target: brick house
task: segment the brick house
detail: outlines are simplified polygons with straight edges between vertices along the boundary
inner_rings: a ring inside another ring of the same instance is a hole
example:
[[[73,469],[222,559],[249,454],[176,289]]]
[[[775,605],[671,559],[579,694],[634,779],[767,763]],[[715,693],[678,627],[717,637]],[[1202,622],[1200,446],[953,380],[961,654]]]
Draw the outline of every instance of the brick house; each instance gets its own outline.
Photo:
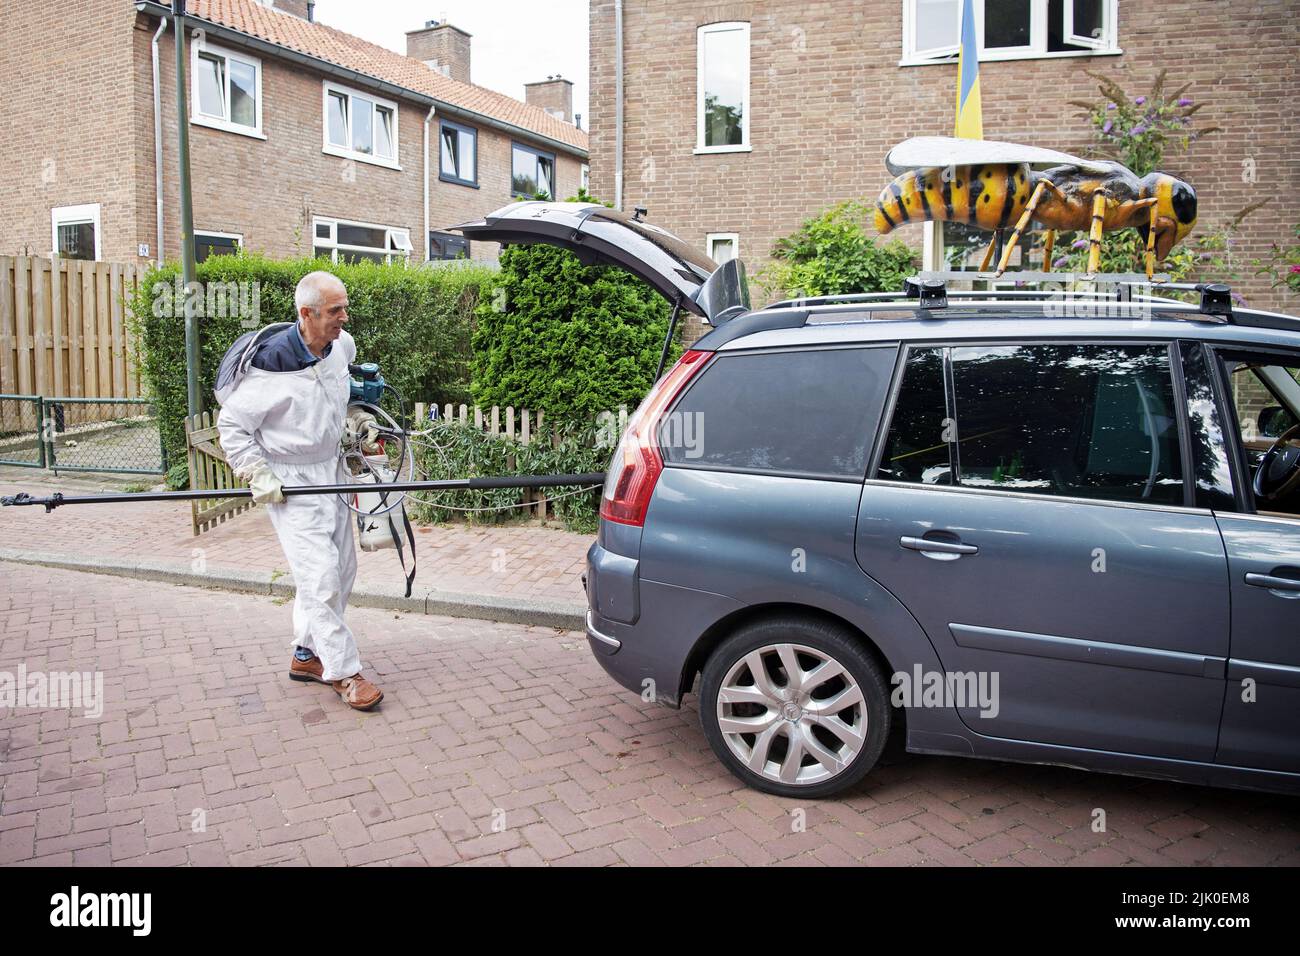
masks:
[[[303,0],[190,0],[187,79],[194,227],[199,258],[239,245],[277,257],[312,254],[418,261],[462,253],[464,241],[437,230],[485,214],[518,196],[542,189],[562,198],[577,192],[587,163],[587,134],[574,124],[570,81],[556,78],[528,86],[526,103],[470,83],[470,36],[452,25],[431,21],[407,34],[406,56],[313,21],[312,4]],[[178,255],[179,217],[173,28],[168,5],[130,0],[7,0],[0,32],[0,83],[12,93],[2,127],[11,162],[0,182],[0,253],[72,256],[134,263]],[[469,251],[473,258],[496,258],[496,245],[476,242]],[[155,40],[161,135],[155,135]],[[156,145],[161,144],[161,197],[156,186]]]
[[[618,156],[615,1],[591,0],[590,15],[592,124],[592,192],[625,205],[648,206],[650,219],[722,259],[739,252],[752,272],[768,259],[775,239],[793,232],[803,220],[846,198],[874,198],[889,179],[882,162],[889,146],[911,135],[951,134],[954,120],[958,0],[762,0],[700,3],[687,0],[623,0],[622,157]],[[1269,204],[1248,218],[1238,251],[1245,260],[1265,255],[1270,241],[1287,238],[1300,218],[1300,128],[1293,103],[1300,88],[1300,21],[1294,0],[1244,0],[1232,3],[1180,0],[974,0],[981,41],[984,137],[1032,143],[1077,152],[1087,148],[1089,130],[1066,100],[1098,100],[1097,83],[1083,71],[1104,72],[1133,95],[1147,92],[1159,69],[1167,67],[1172,87],[1191,81],[1190,95],[1207,103],[1197,120],[1222,127],[1167,170],[1199,187],[1201,229],[1219,227],[1246,204],[1271,196]],[[1255,306],[1299,308],[1247,268],[1241,289]],[[922,227],[910,224],[894,234],[920,250]]]

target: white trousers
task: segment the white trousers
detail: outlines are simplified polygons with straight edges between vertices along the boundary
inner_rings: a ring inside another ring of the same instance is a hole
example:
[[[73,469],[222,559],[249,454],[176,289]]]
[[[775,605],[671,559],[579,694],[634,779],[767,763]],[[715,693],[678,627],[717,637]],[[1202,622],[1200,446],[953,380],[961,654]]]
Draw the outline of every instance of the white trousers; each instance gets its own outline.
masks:
[[[355,638],[343,617],[354,583],[357,567],[352,528],[354,515],[336,495],[302,495],[265,505],[295,580],[296,594],[293,610],[294,644],[311,650],[323,663],[323,680],[333,681],[356,675],[362,669]],[[270,461],[271,469],[285,486],[342,483],[338,459],[310,464],[287,464]]]

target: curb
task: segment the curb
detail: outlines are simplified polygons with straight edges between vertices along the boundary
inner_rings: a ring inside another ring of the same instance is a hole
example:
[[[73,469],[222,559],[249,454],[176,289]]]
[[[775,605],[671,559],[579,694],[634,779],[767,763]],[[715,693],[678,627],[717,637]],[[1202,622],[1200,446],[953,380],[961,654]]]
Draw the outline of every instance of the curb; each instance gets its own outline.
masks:
[[[349,600],[349,606],[377,608],[516,624],[578,630],[585,629],[586,606],[567,602],[516,598],[504,596],[429,590],[422,596],[405,597],[402,591],[355,589]],[[0,561],[85,572],[215,590],[292,598],[295,592],[294,584],[282,572],[225,570],[200,573],[187,564],[117,558],[102,558],[4,548],[0,548]]]

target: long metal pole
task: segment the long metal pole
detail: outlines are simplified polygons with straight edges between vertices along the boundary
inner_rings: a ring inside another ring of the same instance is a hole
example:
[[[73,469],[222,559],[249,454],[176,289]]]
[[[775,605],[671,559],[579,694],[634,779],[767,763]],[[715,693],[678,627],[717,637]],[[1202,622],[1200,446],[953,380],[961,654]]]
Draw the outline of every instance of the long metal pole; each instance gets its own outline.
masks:
[[[188,113],[186,87],[186,63],[185,0],[173,0],[174,41],[176,56],[176,92],[178,135],[178,165],[180,196],[180,237],[184,308],[187,397],[188,414],[192,417],[203,411],[199,387],[199,337],[195,312],[197,301],[193,293],[196,276],[193,240],[193,226],[188,129]]]
[[[354,483],[281,487],[285,497],[304,495],[405,492],[416,491],[479,490],[510,488],[540,488],[564,486],[599,485],[605,481],[605,473],[583,473],[534,476],[484,477],[368,484]],[[157,501],[195,500],[224,498],[250,498],[253,492],[246,488],[237,489],[105,494],[101,495],[66,496],[61,493],[39,498],[22,493],[0,499],[3,506],[44,505],[48,512],[59,505]]]

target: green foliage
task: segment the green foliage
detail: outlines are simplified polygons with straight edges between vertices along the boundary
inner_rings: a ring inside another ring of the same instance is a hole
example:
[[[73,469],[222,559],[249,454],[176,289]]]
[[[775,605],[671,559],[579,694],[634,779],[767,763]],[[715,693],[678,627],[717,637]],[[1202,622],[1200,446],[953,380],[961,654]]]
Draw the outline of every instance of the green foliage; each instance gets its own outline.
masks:
[[[1276,242],[1271,245],[1269,258],[1255,263],[1259,268],[1256,274],[1270,277],[1274,288],[1284,286],[1294,293],[1300,294],[1300,223],[1294,227],[1295,240],[1286,246]]]
[[[188,460],[183,460],[171,466],[168,470],[165,477],[165,484],[169,490],[183,490],[189,488]]]
[[[1159,71],[1149,93],[1131,98],[1113,79],[1088,71],[1099,83],[1100,101],[1069,101],[1084,110],[1079,115],[1091,124],[1099,154],[1123,163],[1140,177],[1161,168],[1167,159],[1183,155],[1193,141],[1218,131],[1219,127],[1192,129],[1192,116],[1204,106],[1186,95],[1190,82],[1169,93],[1165,91],[1166,71]],[[1243,263],[1237,258],[1235,246],[1242,220],[1268,201],[1264,200],[1246,206],[1227,222],[1209,229],[1199,227],[1156,268],[1174,281],[1238,280]],[[1099,272],[1144,273],[1146,245],[1137,230],[1127,229],[1107,234],[1102,244]],[[1058,257],[1052,267],[1080,273],[1087,271],[1088,243],[1085,233],[1069,232],[1058,235]]]
[[[503,435],[491,435],[471,425],[454,422],[432,422],[427,435],[416,445],[416,471],[432,480],[458,477],[593,473],[604,470],[610,451],[596,446],[596,428],[567,425],[556,430],[557,441],[536,440],[527,445]],[[526,491],[522,489],[491,489],[479,491],[456,491],[420,494],[408,499],[411,519],[429,523],[462,517],[473,523],[502,523],[528,516],[528,509],[516,507],[524,502]],[[600,489],[580,492],[574,486],[544,490],[553,502],[555,512],[569,530],[592,534],[596,531]]]
[[[545,412],[549,422],[590,422],[598,412],[638,404],[652,385],[669,319],[669,304],[642,281],[617,268],[583,266],[573,254],[549,245],[513,245],[502,250],[500,270],[480,300],[473,337],[473,400],[481,406],[500,405]],[[594,201],[584,191],[569,201]]]
[[[898,239],[880,245],[864,231],[869,211],[861,201],[845,201],[804,222],[798,231],[777,241],[773,250],[773,261],[756,275],[757,282],[767,296],[774,298],[901,290],[904,279],[914,273],[919,254]]]
[[[1171,144],[1182,154],[1192,142],[1218,131],[1218,127],[1192,129],[1192,118],[1205,104],[1195,102],[1186,94],[1191,85],[1190,81],[1171,93],[1164,90],[1168,71],[1160,70],[1149,93],[1132,97],[1113,79],[1090,71],[1084,71],[1098,81],[1102,99],[1098,102],[1070,101],[1070,105],[1082,107],[1081,117],[1086,118],[1092,126],[1099,153],[1121,163],[1142,177],[1159,168]]]
[[[294,319],[293,293],[299,279],[310,270],[325,269],[340,277],[348,289],[351,321],[347,327],[356,340],[359,360],[379,362],[384,378],[402,392],[408,402],[465,402],[469,396],[469,343],[473,318],[481,289],[491,280],[491,269],[474,265],[422,268],[366,262],[335,265],[320,259],[277,260],[246,254],[211,257],[197,267],[197,279],[204,291],[203,314],[199,321],[201,365],[200,385],[205,409],[214,407],[212,388],[217,368],[228,346],[248,328]],[[173,294],[179,282],[179,265],[171,264],[148,272],[128,306],[141,351],[140,366],[149,392],[156,402],[161,433],[169,460],[185,461],[184,418],[187,408],[184,321],[180,296]]]

